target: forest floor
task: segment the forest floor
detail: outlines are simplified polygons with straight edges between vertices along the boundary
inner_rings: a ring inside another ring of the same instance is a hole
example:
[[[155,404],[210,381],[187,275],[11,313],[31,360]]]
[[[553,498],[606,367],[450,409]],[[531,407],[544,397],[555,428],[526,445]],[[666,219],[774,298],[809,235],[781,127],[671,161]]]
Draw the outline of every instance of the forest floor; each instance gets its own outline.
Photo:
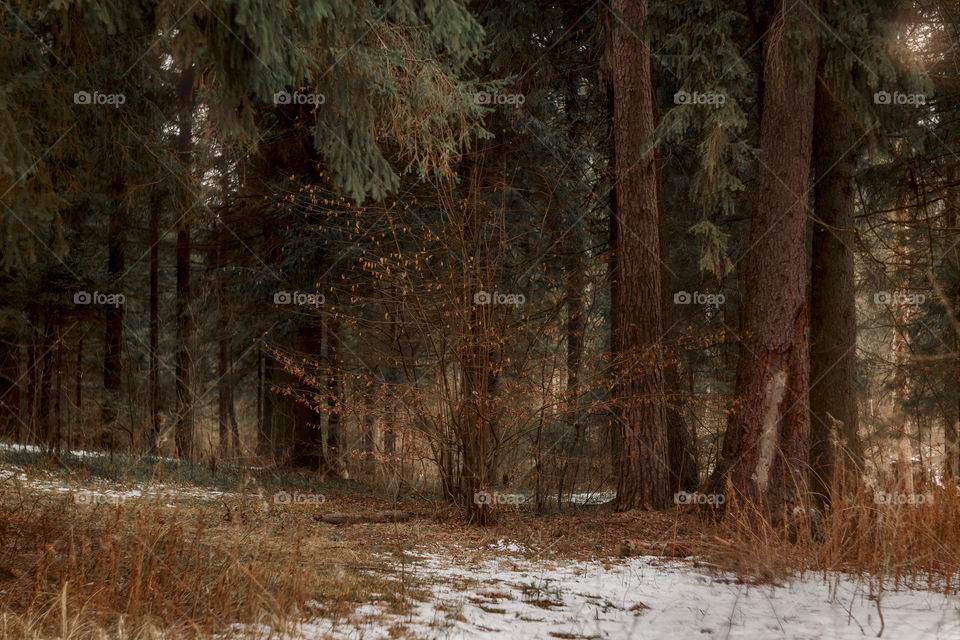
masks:
[[[864,638],[960,638],[960,600],[948,590],[833,572],[786,573],[749,548],[720,552],[737,545],[720,526],[689,511],[613,513],[606,507],[568,507],[565,512],[538,516],[516,509],[503,511],[495,525],[481,528],[462,525],[456,515],[416,496],[393,500],[352,482],[313,480],[292,474],[184,465],[165,459],[141,460],[75,454],[57,461],[29,449],[0,446],[0,638],[391,638]],[[369,513],[397,508],[413,515],[408,521],[336,525],[321,520],[327,512]]]

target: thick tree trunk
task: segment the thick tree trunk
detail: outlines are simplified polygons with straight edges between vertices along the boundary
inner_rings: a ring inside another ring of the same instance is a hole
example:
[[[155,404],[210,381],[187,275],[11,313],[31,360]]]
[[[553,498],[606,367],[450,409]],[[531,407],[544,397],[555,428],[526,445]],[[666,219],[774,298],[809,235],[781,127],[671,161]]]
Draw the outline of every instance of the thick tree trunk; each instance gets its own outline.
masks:
[[[954,357],[954,364],[952,368],[952,377],[947,381],[956,398],[944,412],[944,437],[945,455],[944,474],[955,482],[960,478],[960,433],[957,426],[960,421],[960,359]],[[956,214],[960,209],[960,195],[956,200],[946,207],[945,216],[946,227],[949,231],[946,237],[951,246],[946,259],[953,277],[950,296],[955,309],[960,308],[960,249],[956,246],[960,239],[955,239]],[[944,337],[944,344],[953,344],[953,354],[960,353],[960,328],[952,323],[948,330],[951,335]]]
[[[642,33],[647,13],[647,0],[618,0],[614,6],[621,23],[616,24],[613,47],[614,139],[617,230],[616,273],[618,288],[617,326],[619,367],[616,391],[621,443],[617,498],[617,508],[651,507],[658,508],[668,506],[670,485],[665,428],[662,340],[661,263],[659,240],[659,208],[657,202],[657,167],[653,150],[642,151],[654,131],[654,103],[649,48],[635,34]]]
[[[734,411],[730,417],[714,486],[722,488],[728,478],[737,496],[757,503],[778,520],[785,506],[803,499],[807,486],[809,443],[809,373],[808,316],[806,298],[806,214],[812,150],[817,43],[812,34],[809,8],[799,4],[786,5],[780,0],[773,7],[772,27],[767,31],[763,48],[763,92],[753,218],[743,269],[744,300],[741,310],[741,344],[737,375]],[[805,28],[799,56],[788,35]]]
[[[616,144],[611,144],[609,152],[610,160],[608,175],[610,186],[608,197],[609,201],[608,234],[609,248],[607,268],[610,302],[609,313],[610,321],[609,350],[612,364],[618,361],[619,334],[618,329],[619,305],[619,288],[617,268],[619,245],[618,239],[616,155]],[[607,438],[610,450],[611,468],[614,474],[619,474],[621,443],[618,412],[614,409],[609,412],[607,428]],[[606,93],[607,115],[611,123],[610,138],[613,139],[613,129],[615,99],[613,69],[608,69],[606,75]],[[613,57],[614,36],[617,23],[612,11],[607,11],[607,29],[610,34],[607,45],[609,57]],[[610,381],[611,406],[616,407],[616,394],[617,366],[609,367]]]
[[[176,349],[175,366],[176,388],[176,414],[174,428],[177,457],[193,458],[194,440],[193,403],[191,381],[192,357],[191,351],[192,321],[190,317],[191,243],[191,232],[190,193],[185,191],[186,202],[181,203],[183,209],[179,211],[176,227]],[[185,183],[190,184],[190,169],[192,162],[193,88],[194,76],[192,68],[181,73],[178,86],[179,114],[179,129],[175,144],[185,175]]]
[[[853,245],[855,241],[853,180],[855,168],[854,131],[830,92],[821,83],[816,90],[815,113],[814,171],[816,182],[814,204],[817,220],[814,224],[812,248],[810,314],[811,323],[810,372],[811,456],[811,489],[822,502],[827,502],[835,465],[834,438],[847,451],[851,463],[857,467],[863,463],[858,433],[855,284]],[[836,434],[835,424],[842,431]]]

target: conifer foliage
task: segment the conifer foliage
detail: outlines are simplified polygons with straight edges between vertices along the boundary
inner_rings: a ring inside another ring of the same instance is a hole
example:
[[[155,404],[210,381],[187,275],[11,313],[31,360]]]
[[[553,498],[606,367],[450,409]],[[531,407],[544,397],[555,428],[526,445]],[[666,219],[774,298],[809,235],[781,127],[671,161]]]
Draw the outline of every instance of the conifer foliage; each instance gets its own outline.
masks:
[[[960,302],[957,8],[948,2],[641,0],[586,2],[422,0],[241,0],[112,2],[8,1],[0,10],[0,438],[39,446],[53,455],[79,448],[297,470],[315,476],[352,478],[389,491],[435,496],[480,525],[517,504],[539,512],[568,510],[590,493],[618,510],[672,508],[688,499],[756,506],[775,524],[799,507],[829,508],[839,485],[869,477],[883,483],[918,457],[954,479],[960,474]]]

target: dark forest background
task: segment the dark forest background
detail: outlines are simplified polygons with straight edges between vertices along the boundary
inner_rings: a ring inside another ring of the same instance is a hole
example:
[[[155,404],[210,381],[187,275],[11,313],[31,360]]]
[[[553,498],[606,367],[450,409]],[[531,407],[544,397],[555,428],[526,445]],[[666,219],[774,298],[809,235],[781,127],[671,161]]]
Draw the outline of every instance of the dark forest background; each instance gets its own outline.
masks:
[[[501,1],[7,2],[0,14],[0,435],[51,452],[84,449],[299,469],[443,496],[482,523],[497,506],[474,498],[481,491],[522,492],[542,512],[584,493],[609,494],[619,508],[668,505],[679,491],[727,492],[777,509],[807,498],[829,502],[837,468],[861,469],[879,486],[907,466],[936,479],[959,473],[960,329],[960,68],[957,4],[937,1]]]

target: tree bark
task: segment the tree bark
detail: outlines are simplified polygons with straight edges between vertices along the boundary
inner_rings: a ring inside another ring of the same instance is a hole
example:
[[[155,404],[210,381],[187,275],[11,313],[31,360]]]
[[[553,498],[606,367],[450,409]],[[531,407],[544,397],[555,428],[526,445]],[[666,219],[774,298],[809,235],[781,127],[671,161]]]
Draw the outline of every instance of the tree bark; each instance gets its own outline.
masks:
[[[293,436],[294,445],[291,457],[291,465],[317,470],[324,466],[326,459],[324,449],[322,424],[323,414],[320,408],[324,397],[320,385],[321,375],[318,367],[313,367],[310,363],[317,362],[322,354],[322,326],[319,321],[311,318],[305,321],[307,324],[299,329],[298,336],[300,357],[304,358],[303,369],[314,374],[312,384],[304,383],[301,379],[297,381],[300,397],[296,407],[297,414]]]
[[[773,6],[772,23],[763,43],[763,91],[753,217],[743,268],[744,298],[741,310],[741,340],[735,394],[736,405],[727,424],[721,462],[714,477],[714,486],[722,488],[728,478],[736,495],[763,508],[777,522],[785,507],[803,498],[807,485],[810,423],[809,416],[809,326],[806,296],[806,216],[812,149],[817,42],[812,33],[809,9],[800,3],[787,6],[780,0]],[[798,53],[789,36],[799,29],[804,29]]]
[[[62,448],[63,427],[62,418],[63,374],[63,330],[62,311],[58,307],[56,315],[56,383],[54,393],[54,415],[52,444],[53,450],[59,452]]]
[[[227,229],[221,220],[218,232],[217,265],[217,298],[219,319],[217,386],[218,390],[218,431],[221,456],[228,458],[232,457],[238,453],[238,444],[234,439],[238,428],[235,420],[232,366],[232,356],[230,346],[230,315],[227,307],[226,286],[224,281],[226,277],[228,237]],[[222,182],[222,196],[225,204],[229,194],[227,181],[225,177]],[[220,216],[227,216],[226,203]]]
[[[960,433],[958,433],[958,422],[960,422],[960,359],[954,358],[950,377],[947,384],[954,394],[955,399],[944,412],[944,440],[945,452],[944,475],[956,482],[960,477]],[[950,248],[945,257],[946,262],[953,279],[948,295],[948,304],[952,303],[954,309],[960,308],[960,250],[957,246],[958,240],[956,231],[957,213],[960,209],[960,194],[945,207],[946,240]],[[957,316],[951,315],[952,322],[948,329],[949,335],[944,337],[944,344],[953,344],[953,354],[960,353],[960,328],[955,324]]]
[[[266,420],[266,400],[264,366],[264,352],[262,343],[257,346],[257,446],[257,456],[267,456],[272,455],[271,443]]]
[[[74,432],[73,425],[80,426],[82,436],[83,416],[83,351],[84,339],[81,332],[77,345],[77,353],[74,376],[75,376],[75,398],[74,402],[75,408],[75,416],[69,428],[69,433],[67,441],[69,447],[74,446],[77,436]]]
[[[155,187],[151,193],[148,238],[150,249],[149,284],[149,359],[150,451],[157,456],[160,452],[159,389],[159,221],[161,202],[159,187]]]
[[[231,368],[229,344],[229,339],[221,335],[218,341],[218,359],[217,376],[218,398],[218,430],[220,454],[222,458],[231,458],[235,453],[232,440],[234,426],[231,421],[233,413],[231,406],[233,402],[231,380]]]
[[[191,223],[189,201],[180,212],[176,226],[176,349],[175,366],[176,388],[176,415],[174,428],[177,457],[193,458],[194,440],[193,405],[191,382],[192,357],[191,353],[192,321],[189,314],[191,269],[190,261],[191,249]],[[185,183],[190,184],[190,169],[192,161],[193,90],[194,73],[191,67],[182,72],[178,82],[179,128],[175,144],[185,176]],[[189,200],[191,196],[188,191],[183,196]]]
[[[328,409],[327,432],[327,462],[333,471],[341,472],[341,463],[340,459],[343,443],[341,416],[343,381],[342,363],[340,353],[340,321],[334,310],[329,317],[327,340],[327,397]]]
[[[810,312],[811,324],[810,372],[811,456],[811,489],[823,503],[829,502],[830,488],[835,466],[834,439],[839,442],[856,468],[863,463],[858,434],[855,285],[853,248],[855,237],[853,177],[855,169],[854,130],[821,79],[816,91],[815,116],[814,168],[816,181],[814,207],[818,220],[814,223],[812,247]],[[834,424],[843,432],[835,433]]]
[[[4,335],[0,340],[0,436],[7,438],[15,438],[20,418],[20,389],[18,381],[19,377],[19,345],[13,340],[13,336]]]
[[[26,422],[21,422],[21,428],[25,427],[27,431],[19,437],[17,441],[36,444],[37,424],[37,414],[39,378],[39,365],[37,361],[38,351],[39,333],[37,312],[35,307],[30,307],[28,314],[31,334],[26,349],[26,375],[25,412]]]
[[[106,308],[105,343],[103,370],[104,399],[102,407],[103,428],[112,431],[118,412],[120,390],[123,374],[122,363],[123,319],[124,310],[122,305],[111,305]],[[122,275],[125,265],[125,221],[123,200],[124,183],[119,179],[113,186],[114,192],[113,205],[109,213],[108,232],[108,259],[107,270],[112,294],[118,293],[118,278]]]
[[[40,370],[37,432],[46,450],[50,450],[53,438],[53,432],[51,424],[50,398],[51,394],[53,363],[53,333],[49,311],[45,311],[43,317],[43,327],[42,340],[40,346]]]
[[[618,235],[616,168],[617,163],[616,144],[610,144],[608,178],[610,185],[608,196],[609,202],[608,233],[608,281],[610,301],[609,313],[610,321],[609,347],[611,364],[618,362],[619,333],[618,328],[619,306],[619,288],[617,266],[619,246]],[[612,409],[609,413],[606,436],[609,444],[611,468],[615,474],[619,474],[621,446],[619,420],[616,409]],[[613,130],[615,97],[613,71],[611,67],[605,75],[608,118],[611,123],[610,138],[613,139]],[[608,53],[612,60],[616,20],[611,10],[607,14],[608,46]],[[616,392],[617,366],[610,366],[608,370],[610,377],[610,407],[616,407]]]
[[[621,510],[638,507],[662,508],[667,506],[669,498],[669,469],[665,436],[664,388],[662,347],[661,266],[659,239],[659,208],[657,202],[657,167],[653,150],[643,150],[654,132],[654,103],[649,48],[636,34],[642,33],[647,14],[647,0],[620,0],[614,4],[618,17],[614,33],[613,56],[613,82],[614,102],[613,135],[615,157],[617,238],[616,269],[618,288],[617,329],[619,366],[616,390],[621,446],[616,505]]]
[[[584,323],[583,266],[579,258],[580,244],[572,240],[565,247],[571,255],[569,271],[566,277],[567,320],[566,333],[567,348],[566,361],[567,376],[565,396],[565,411],[566,417],[560,448],[562,459],[557,488],[557,506],[561,509],[568,470],[572,470],[572,482],[574,487],[579,479],[579,460],[582,455],[583,427],[579,413],[580,386],[579,381],[584,344]]]

